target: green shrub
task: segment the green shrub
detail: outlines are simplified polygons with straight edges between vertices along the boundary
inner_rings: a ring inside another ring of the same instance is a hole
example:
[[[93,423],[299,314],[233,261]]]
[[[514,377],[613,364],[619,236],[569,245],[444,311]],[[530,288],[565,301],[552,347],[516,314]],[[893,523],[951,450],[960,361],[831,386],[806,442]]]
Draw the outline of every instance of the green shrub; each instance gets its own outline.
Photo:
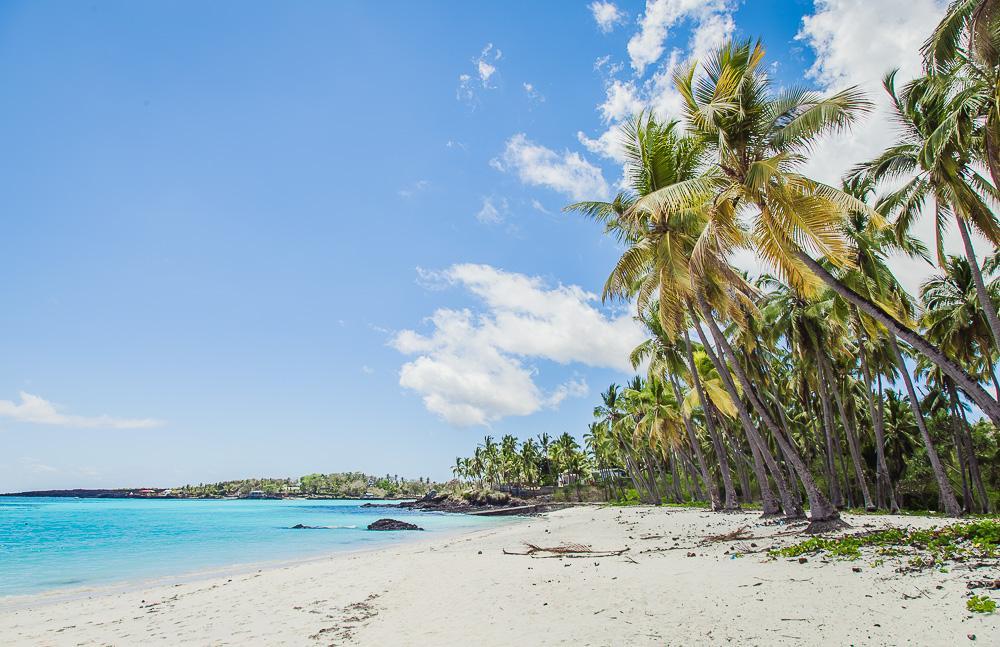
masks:
[[[929,554],[913,556],[909,562],[910,568],[924,568],[932,566],[940,566],[942,562],[971,557],[997,557],[1000,544],[1000,522],[993,519],[982,519],[976,521],[926,529],[890,529],[868,533],[835,538],[813,537],[788,547],[772,550],[771,554],[776,556],[795,557],[811,553],[825,553],[834,557],[853,560],[859,558],[863,547],[877,547],[882,554],[899,554],[898,547],[922,550]]]
[[[624,490],[624,496],[619,496],[613,504],[624,506],[637,505],[641,504],[641,499],[639,494],[636,489],[632,488]]]
[[[966,601],[967,610],[978,613],[993,613],[996,609],[997,605],[995,601],[986,596],[975,595]]]

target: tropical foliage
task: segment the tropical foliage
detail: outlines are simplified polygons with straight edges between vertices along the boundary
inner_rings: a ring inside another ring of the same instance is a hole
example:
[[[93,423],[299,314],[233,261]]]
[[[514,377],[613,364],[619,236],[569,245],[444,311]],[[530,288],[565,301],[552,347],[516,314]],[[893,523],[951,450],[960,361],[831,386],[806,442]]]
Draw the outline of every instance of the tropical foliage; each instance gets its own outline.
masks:
[[[359,498],[367,496],[376,498],[391,497],[421,497],[434,487],[430,480],[422,477],[415,480],[402,478],[396,475],[373,476],[358,472],[310,474],[296,479],[246,479],[195,485],[186,485],[172,490],[172,495],[178,497],[205,498],[230,497],[248,497],[253,491],[268,497],[301,496],[329,498]]]
[[[998,255],[978,259],[971,240],[974,231],[994,245],[1000,242],[1000,224],[996,219],[1000,109],[996,2],[958,0],[926,45],[924,75],[899,87],[892,72],[883,84],[900,130],[899,139],[875,159],[859,162],[838,187],[825,184],[804,173],[819,138],[843,137],[875,104],[856,87],[826,97],[805,89],[774,87],[761,42],[729,42],[673,77],[684,106],[682,121],[663,121],[648,112],[634,116],[621,129],[627,188],[610,201],[584,201],[566,208],[598,222],[623,249],[604,286],[603,298],[632,303],[649,336],[629,358],[642,375],[604,392],[587,435],[587,458],[572,459],[530,440],[532,461],[518,461],[517,440],[487,441],[457,474],[486,483],[543,482],[564,469],[600,476],[621,469],[640,498],[647,502],[702,500],[723,511],[759,501],[765,514],[801,517],[806,506],[814,525],[838,525],[840,509],[851,506],[895,511],[902,507],[934,508],[950,515],[995,508],[1000,390],[995,368],[1000,348]],[[888,264],[892,255],[936,265],[936,271],[915,296],[908,293]],[[772,272],[752,279],[731,264],[735,254],[750,252]],[[942,239],[947,227],[958,227],[964,255],[948,257]],[[920,218],[932,218],[936,239],[922,242],[912,235]]]

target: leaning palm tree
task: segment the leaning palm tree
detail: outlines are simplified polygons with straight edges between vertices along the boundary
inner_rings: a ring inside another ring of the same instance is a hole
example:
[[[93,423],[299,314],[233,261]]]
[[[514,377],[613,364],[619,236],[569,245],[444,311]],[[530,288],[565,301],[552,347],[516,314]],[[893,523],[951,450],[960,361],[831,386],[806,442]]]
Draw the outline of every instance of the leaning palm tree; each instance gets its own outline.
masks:
[[[795,87],[776,94],[762,64],[764,51],[760,42],[725,43],[704,62],[704,73],[696,78],[697,63],[675,76],[675,82],[685,102],[685,114],[692,132],[711,148],[713,165],[704,175],[652,191],[627,208],[654,213],[688,208],[692,198],[708,193],[714,196],[710,211],[711,219],[694,254],[695,263],[710,249],[731,250],[747,246],[775,268],[790,285],[808,296],[824,282],[837,294],[914,347],[949,375],[996,424],[1000,425],[1000,403],[981,387],[976,379],[888,309],[852,289],[808,253],[818,253],[837,268],[851,266],[849,242],[839,226],[851,210],[867,212],[877,221],[882,218],[863,202],[841,191],[800,174],[808,150],[821,136],[846,130],[872,106],[855,87],[826,98]],[[742,226],[743,219],[749,219],[749,229]]]
[[[843,231],[850,240],[854,264],[841,272],[841,280],[857,292],[876,302],[885,303],[895,301],[902,290],[888,264],[889,254],[897,254],[927,261],[927,251],[923,243],[907,233],[876,226],[867,212],[852,211],[843,224]],[[897,505],[885,457],[885,439],[881,403],[872,395],[873,379],[870,356],[872,345],[877,346],[884,335],[884,329],[870,318],[861,314],[857,308],[850,306],[850,320],[857,339],[857,350],[860,363],[860,377],[864,384],[865,399],[875,436],[877,492],[880,506],[896,512]],[[844,191],[867,203],[874,202],[882,210],[886,209],[885,200],[880,200],[875,196],[876,183],[873,178],[861,176],[844,183]],[[929,335],[928,339],[947,351],[951,350]],[[950,357],[963,358],[949,352]]]
[[[634,209],[637,200],[697,178],[703,167],[705,144],[696,138],[681,136],[675,123],[660,124],[652,115],[639,115],[623,127],[624,148],[629,158],[625,169],[631,191],[618,196],[613,203],[587,202],[571,205],[566,209],[580,211],[603,222],[627,247],[605,285],[604,298],[635,298],[639,312],[644,313],[655,295],[659,325],[668,340],[677,339],[683,332],[685,350],[690,350],[686,321],[713,317],[712,306],[722,315],[734,316],[741,311],[730,306],[746,299],[750,290],[743,279],[729,266],[724,250],[706,246],[699,250],[697,242],[709,224],[710,192],[690,192],[683,201],[670,204],[663,209]],[[723,385],[734,402],[752,451],[768,514],[774,512],[764,465],[775,475],[786,515],[797,516],[800,512],[770,451],[758,434],[726,371],[721,371],[726,378]],[[725,481],[729,472],[722,438],[717,431],[712,406],[700,385],[692,354],[687,352],[688,368],[695,394],[701,399],[707,428]],[[811,492],[818,493],[802,463],[798,472]],[[728,491],[724,508],[732,509],[737,505],[733,489],[724,482]],[[836,511],[816,500],[813,510],[834,516]],[[794,453],[794,448],[786,443],[781,450],[787,454]]]
[[[994,184],[1000,186],[1000,0],[954,0],[949,7],[947,13],[923,47],[925,67],[932,74],[958,75],[966,88],[974,89],[965,99],[977,106],[978,121],[982,132],[980,152],[990,171]]]
[[[964,95],[950,96],[947,85],[936,77],[924,77],[909,83],[900,91],[895,88],[894,71],[885,77],[884,85],[893,106],[895,119],[901,130],[899,139],[878,157],[857,167],[853,173],[857,176],[863,175],[878,181],[906,179],[906,183],[884,200],[897,217],[895,225],[897,236],[902,237],[913,225],[929,200],[933,205],[938,264],[944,266],[946,262],[943,240],[944,225],[953,217],[963,242],[964,251],[971,270],[978,298],[982,305],[995,344],[1000,347],[1000,317],[995,303],[988,293],[971,239],[970,228],[974,228],[996,246],[1000,241],[1000,224],[989,206],[1000,202],[1000,194],[975,168],[975,130],[977,118],[975,111],[968,109]]]
[[[964,258],[952,256],[946,260],[941,272],[929,278],[920,287],[920,297],[925,309],[921,321],[929,338],[934,339],[967,366],[980,366],[984,377],[992,382],[999,398],[1000,384],[994,367],[998,357],[998,352],[990,331],[986,314],[977,295],[977,288],[970,263]],[[987,286],[992,299],[1000,298],[1000,286],[993,282]]]

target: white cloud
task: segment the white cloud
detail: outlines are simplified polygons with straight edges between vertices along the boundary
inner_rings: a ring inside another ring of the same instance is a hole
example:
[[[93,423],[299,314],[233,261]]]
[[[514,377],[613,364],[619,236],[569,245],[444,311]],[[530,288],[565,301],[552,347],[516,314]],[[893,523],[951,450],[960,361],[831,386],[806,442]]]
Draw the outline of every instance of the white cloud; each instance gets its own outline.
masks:
[[[488,63],[484,60],[480,59],[477,64],[477,68],[481,82],[484,88],[489,87],[489,78],[496,72],[496,67]]]
[[[589,392],[589,385],[583,380],[573,379],[557,387],[548,398],[548,405],[553,407],[557,406],[568,397],[572,397],[577,398],[586,396]]]
[[[163,425],[162,421],[148,418],[140,419],[114,418],[108,415],[88,416],[71,415],[59,412],[56,405],[38,396],[19,391],[20,403],[8,400],[0,400],[0,416],[9,418],[21,422],[78,428],[141,429]]]
[[[496,88],[491,83],[491,79],[497,72],[496,64],[502,57],[502,51],[489,42],[476,58],[472,59],[475,75],[464,73],[459,76],[459,83],[456,93],[456,98],[473,104],[477,98],[477,90],[480,86],[483,90]]]
[[[577,139],[587,150],[593,153],[623,164],[626,160],[625,151],[619,129],[619,124],[616,124],[602,133],[597,138],[591,139],[582,131],[577,131]]]
[[[476,214],[476,219],[483,224],[498,224],[504,221],[508,208],[508,201],[504,198],[484,197],[481,209]]]
[[[599,107],[602,117],[602,121],[607,124],[613,121],[621,121],[643,110],[645,105],[638,89],[633,81],[622,81],[615,79],[606,86],[606,99]]]
[[[402,198],[410,198],[417,194],[426,190],[429,186],[430,182],[426,180],[418,180],[397,192]]]
[[[591,164],[577,152],[564,151],[560,154],[544,146],[532,142],[522,133],[517,133],[508,140],[501,160],[492,160],[490,165],[502,171],[510,169],[516,170],[522,182],[530,185],[547,187],[567,195],[576,200],[591,199],[602,199],[608,196],[608,187],[599,168]]]
[[[429,319],[433,330],[427,336],[412,330],[401,330],[390,343],[403,354],[418,356],[400,369],[400,385],[420,393],[428,410],[459,426],[484,425],[505,417],[529,415],[543,408],[555,406],[568,397],[578,397],[588,392],[585,382],[575,378],[546,393],[533,381],[537,369],[525,363],[534,359],[631,371],[627,358],[632,348],[643,340],[643,332],[629,313],[608,317],[596,308],[597,297],[576,286],[548,286],[541,278],[506,272],[486,265],[458,264],[438,274],[440,280],[467,290],[483,302],[484,310],[475,313],[468,309],[438,309]]]
[[[532,83],[524,82],[522,85],[527,95],[530,100],[536,102],[541,103],[545,102],[545,97],[535,87]]]
[[[475,90],[472,84],[472,79],[471,75],[462,73],[464,74],[459,75],[459,84],[456,90],[456,99],[470,103],[474,101],[476,97]]]
[[[709,32],[719,30],[720,24],[726,22],[723,17],[732,12],[732,3],[728,0],[647,0],[644,13],[639,22],[640,29],[629,41],[627,47],[632,66],[638,76],[642,76],[647,66],[658,61],[665,50],[665,44],[671,28],[681,20],[690,19],[696,23],[694,41],[699,41],[697,32],[705,24]]]
[[[611,61],[611,55],[605,55],[595,60],[593,67],[594,71],[603,73],[608,77],[612,77],[616,75],[624,69],[624,63],[619,62],[613,63]]]
[[[369,375],[373,374],[376,371],[367,365],[363,365],[361,369],[364,374]]]
[[[532,199],[531,204],[532,208],[544,214],[548,214],[550,213],[548,209],[546,209],[542,203],[536,199]]]
[[[619,135],[619,126],[622,121],[643,110],[650,110],[661,120],[678,119],[682,116],[683,102],[673,84],[672,75],[678,67],[694,60],[701,60],[735,32],[735,23],[732,16],[734,4],[729,0],[649,0],[639,30],[629,42],[629,51],[637,78],[623,80],[616,77],[622,67],[609,66],[605,78],[605,100],[597,106],[603,122],[608,127],[594,138],[581,131],[577,135],[578,139],[589,151],[620,163],[625,161]],[[648,65],[660,60],[665,50],[670,27],[683,20],[690,20],[691,26],[690,35],[685,47],[674,47],[649,78],[641,79]],[[595,69],[602,72],[610,58],[605,57],[595,62]]]
[[[596,0],[589,5],[589,7],[598,26],[603,33],[609,33],[619,24],[625,21],[625,14],[613,3],[600,0]]]

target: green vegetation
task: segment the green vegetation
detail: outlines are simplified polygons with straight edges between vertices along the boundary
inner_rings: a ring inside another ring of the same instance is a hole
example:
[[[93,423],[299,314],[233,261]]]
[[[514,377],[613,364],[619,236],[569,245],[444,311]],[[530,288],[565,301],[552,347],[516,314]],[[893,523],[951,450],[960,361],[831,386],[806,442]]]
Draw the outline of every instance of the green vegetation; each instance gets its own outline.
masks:
[[[1000,558],[1000,522],[993,519],[983,519],[976,521],[926,529],[890,529],[835,538],[813,537],[787,547],[770,551],[770,555],[794,558],[809,554],[822,554],[841,559],[854,560],[862,557],[862,549],[869,548],[879,555],[889,556],[912,555],[907,567],[915,569],[939,567],[948,562],[959,562],[975,558]]]
[[[997,605],[995,601],[986,596],[974,595],[967,600],[966,605],[968,610],[977,613],[991,613],[995,612]]]
[[[816,530],[837,525],[842,508],[935,510],[949,516],[995,510],[1000,489],[1000,382],[994,369],[1000,354],[1000,252],[978,259],[968,233],[973,229],[996,246],[1000,241],[997,181],[1000,177],[1000,18],[970,2],[957,2],[926,44],[924,74],[905,85],[887,74],[884,94],[900,127],[897,141],[874,159],[861,161],[835,186],[806,176],[811,153],[821,140],[843,136],[875,106],[856,86],[828,96],[773,84],[762,43],[731,41],[673,76],[683,109],[680,121],[662,121],[649,112],[636,115],[620,128],[627,187],[612,200],[581,201],[565,208],[600,223],[622,250],[605,283],[602,298],[632,303],[648,337],[630,353],[633,366],[647,369],[623,388],[613,383],[602,395],[587,433],[587,453],[555,455],[529,440],[520,448],[535,458],[518,463],[514,438],[495,449],[491,440],[470,459],[460,459],[456,475],[496,484],[550,482],[562,471],[604,488],[608,500],[651,503],[709,500],[715,510],[760,504],[764,514],[799,517],[807,507]],[[937,273],[911,295],[887,263],[891,255],[936,265]],[[774,272],[752,280],[730,263],[735,253],[754,254]],[[943,228],[954,223],[963,240],[963,255],[947,256],[941,242]],[[913,235],[918,218],[933,218],[935,240],[921,241]]]
[[[379,477],[357,472],[348,473],[310,474],[297,479],[246,479],[207,484],[187,485],[172,490],[172,496],[191,498],[247,497],[254,493],[267,497],[301,496],[331,498],[359,498],[363,497],[386,498],[414,498],[422,496],[437,486],[428,479],[420,478],[412,480],[390,475]]]

